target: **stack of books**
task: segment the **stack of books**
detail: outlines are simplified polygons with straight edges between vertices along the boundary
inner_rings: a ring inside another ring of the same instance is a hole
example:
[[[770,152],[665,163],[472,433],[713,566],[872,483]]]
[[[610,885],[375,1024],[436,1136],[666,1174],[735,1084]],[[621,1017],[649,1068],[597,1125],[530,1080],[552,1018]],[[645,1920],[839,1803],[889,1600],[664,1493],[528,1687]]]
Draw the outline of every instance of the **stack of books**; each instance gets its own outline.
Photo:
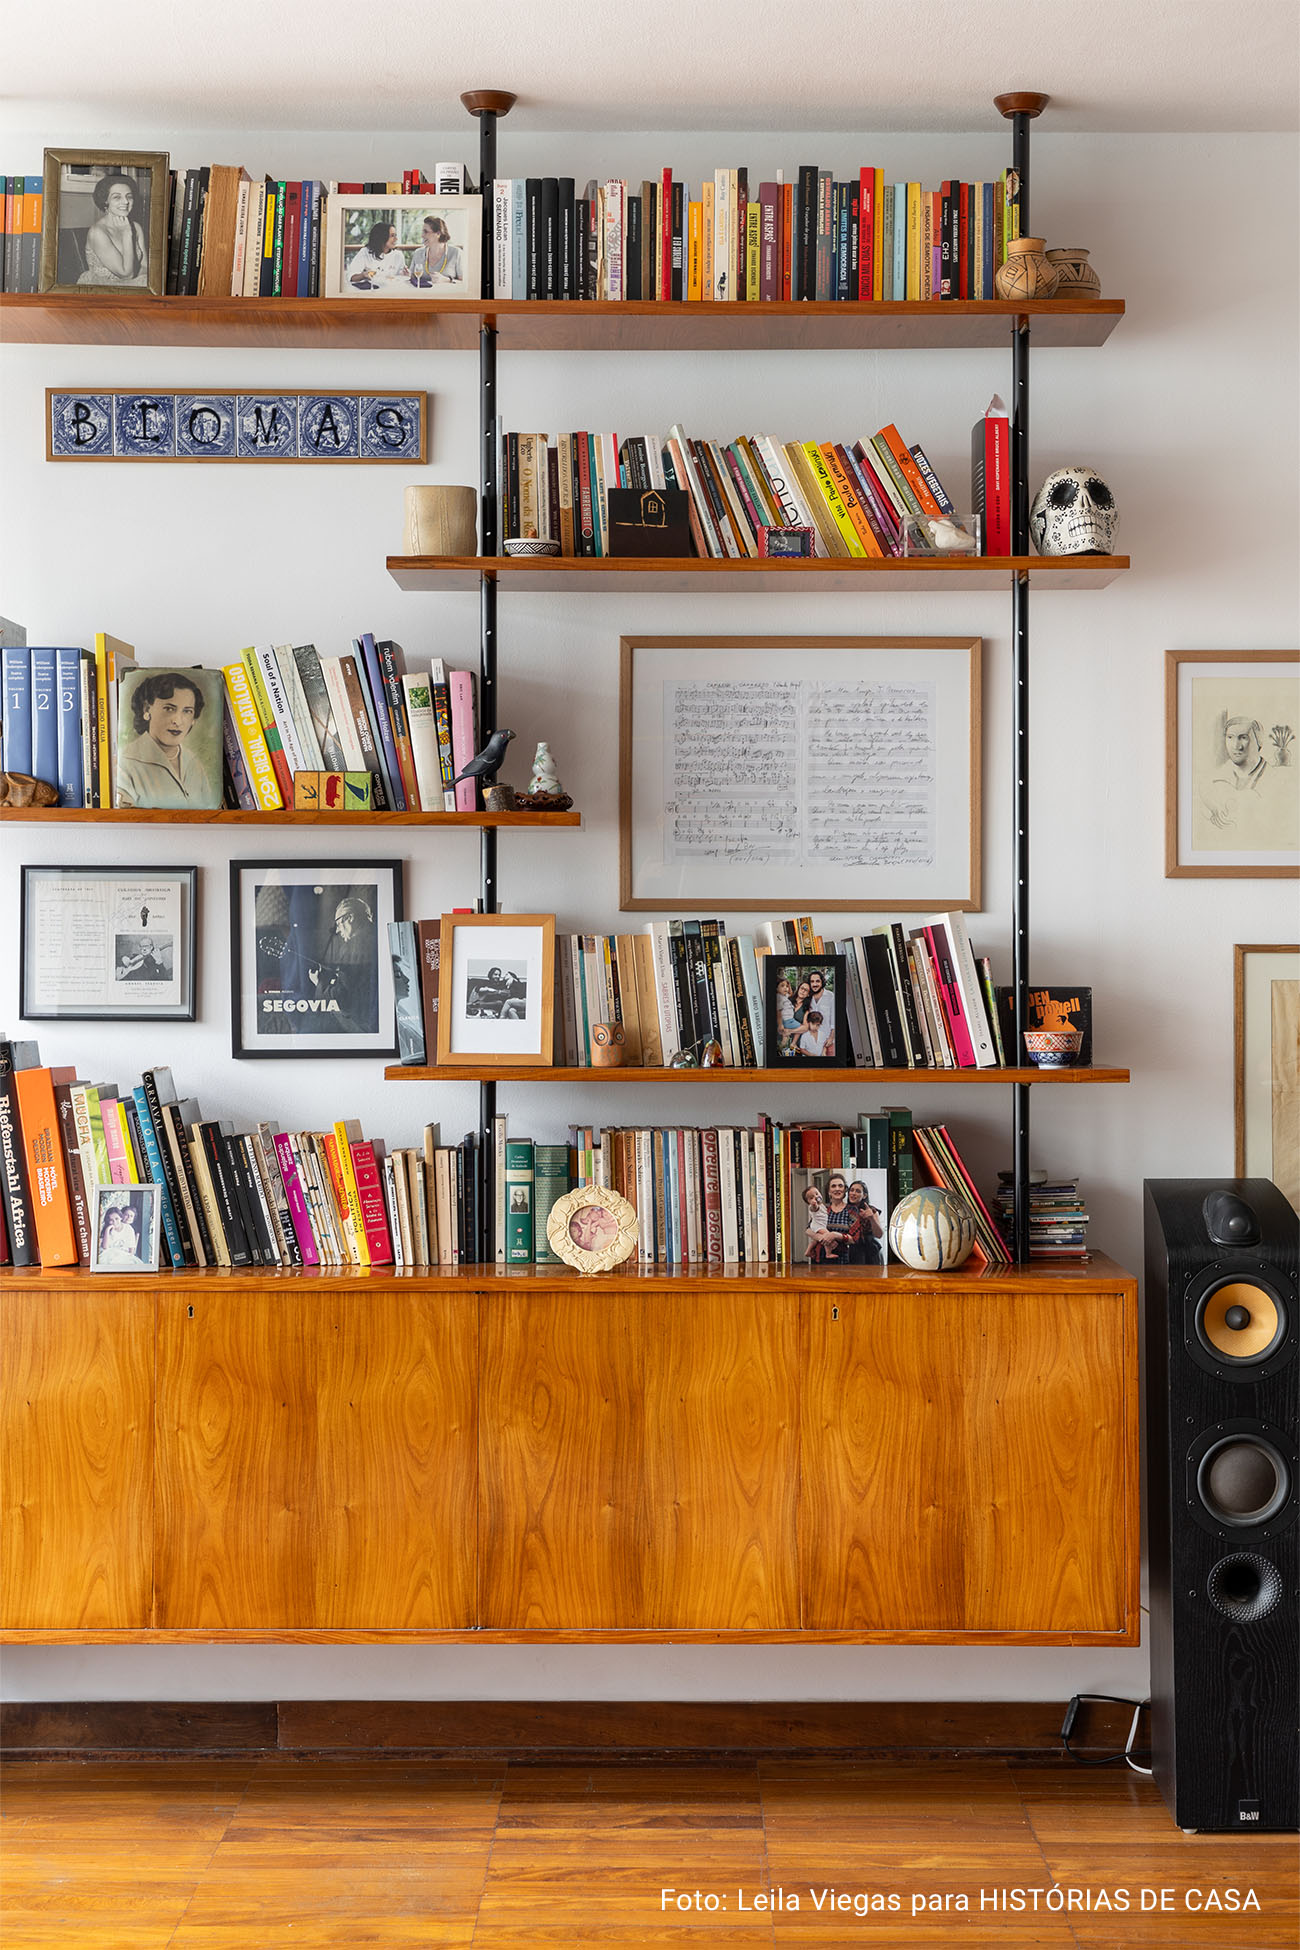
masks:
[[[881,558],[942,551],[930,524],[959,519],[957,508],[921,446],[908,443],[891,422],[866,440],[780,443],[766,435],[740,436],[728,444],[689,438],[679,424],[666,434],[632,435],[620,440],[616,433],[500,434],[499,473],[504,536],[559,541],[562,556],[604,556],[611,553],[610,488],[680,490],[688,496],[687,511],[696,557],[753,558],[764,553],[763,530],[776,526],[812,528],[814,554],[826,558]],[[982,475],[979,484],[981,513],[987,492]],[[989,467],[988,488],[999,479]]]
[[[4,769],[44,780],[58,789],[60,806],[331,810],[475,811],[480,803],[475,782],[454,780],[479,747],[476,677],[433,657],[427,669],[408,671],[401,645],[366,634],[353,639],[351,654],[321,656],[312,644],[249,647],[221,670],[139,665],[129,645],[99,633],[94,650],[7,646],[1,651],[4,701],[1,753]],[[151,708],[175,698],[184,711],[183,752],[155,752],[149,741]],[[163,676],[172,679],[166,700],[153,697]]]
[[[1031,1183],[1029,1195],[1030,1259],[1071,1259],[1086,1262],[1090,1257],[1085,1238],[1089,1215],[1083,1204],[1077,1177],[1053,1182]],[[1014,1195],[1011,1173],[1002,1171],[995,1202],[1002,1230],[1008,1241],[1012,1238],[1014,1215]]]
[[[0,180],[0,291],[35,294],[39,287],[43,216],[43,176],[37,175],[4,175]]]

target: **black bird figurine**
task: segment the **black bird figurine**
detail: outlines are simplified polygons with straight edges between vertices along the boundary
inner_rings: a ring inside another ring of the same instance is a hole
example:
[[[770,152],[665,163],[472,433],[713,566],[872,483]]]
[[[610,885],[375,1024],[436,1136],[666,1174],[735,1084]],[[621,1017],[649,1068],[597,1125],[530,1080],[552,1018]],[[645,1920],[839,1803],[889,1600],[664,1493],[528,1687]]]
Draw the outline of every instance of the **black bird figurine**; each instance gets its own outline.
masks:
[[[457,782],[472,779],[485,786],[493,783],[504,760],[508,744],[516,735],[512,729],[502,729],[495,732],[485,747],[468,762],[457,776]]]

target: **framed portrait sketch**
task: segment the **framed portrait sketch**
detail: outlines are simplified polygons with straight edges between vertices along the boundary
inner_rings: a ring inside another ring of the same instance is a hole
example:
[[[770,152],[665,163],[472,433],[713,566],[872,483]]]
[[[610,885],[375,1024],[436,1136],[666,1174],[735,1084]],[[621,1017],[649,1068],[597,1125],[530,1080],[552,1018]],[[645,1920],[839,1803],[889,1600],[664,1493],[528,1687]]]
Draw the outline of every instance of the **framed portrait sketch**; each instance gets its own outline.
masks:
[[[43,865],[22,867],[20,915],[21,1016],[28,1019],[194,1021],[197,867],[90,867]]]
[[[554,915],[444,914],[441,920],[438,1038],[438,1063],[471,1066],[483,1062],[538,1066],[553,1063]]]
[[[397,1054],[392,966],[388,945],[388,923],[402,918],[403,866],[398,860],[350,861],[235,861],[231,863],[232,1053],[235,1057],[387,1057]]]
[[[47,148],[45,152],[40,291],[112,290],[141,289],[161,297],[165,286],[169,192],[167,153]]]
[[[1234,947],[1234,1171],[1236,1175],[1270,1178],[1296,1207],[1300,1208],[1300,945],[1261,944]]]
[[[481,294],[482,197],[474,194],[440,198],[421,195],[334,194],[328,198],[321,295],[375,301],[391,298],[479,301]]]
[[[1300,651],[1170,651],[1166,653],[1166,877],[1259,878],[1300,876]]]
[[[756,637],[623,637],[620,702],[620,908],[674,912],[975,909],[980,906],[980,752],[981,640],[977,638]]]
[[[765,1052],[767,1067],[812,1068],[851,1067],[854,1061],[846,1029],[846,957],[831,954],[806,957],[772,955],[765,957],[763,967],[765,1002]]]

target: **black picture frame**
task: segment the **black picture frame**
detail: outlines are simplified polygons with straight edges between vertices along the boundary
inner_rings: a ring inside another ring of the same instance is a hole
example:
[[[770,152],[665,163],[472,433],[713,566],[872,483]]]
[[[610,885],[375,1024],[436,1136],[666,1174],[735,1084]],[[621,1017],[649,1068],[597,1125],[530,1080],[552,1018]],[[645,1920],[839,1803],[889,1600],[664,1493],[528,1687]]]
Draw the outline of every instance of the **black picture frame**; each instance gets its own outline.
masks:
[[[821,1070],[854,1067],[847,1029],[846,957],[835,954],[769,954],[764,959],[765,1066],[772,1069]],[[816,1008],[818,996],[830,999],[832,1020],[828,1034],[825,1022],[826,1007]],[[811,994],[801,1004],[799,990],[807,983]],[[814,988],[811,977],[821,976],[821,989]],[[810,1046],[809,1039],[822,1042],[821,1052]],[[809,1021],[813,1013],[823,1016],[820,1024]],[[782,995],[782,983],[790,984],[789,995]]]
[[[231,1046],[235,1059],[395,1058],[398,1050],[388,923],[403,920],[403,862],[399,860],[239,860],[230,862]]]
[[[198,867],[169,865],[111,866],[42,863],[20,867],[20,1016],[26,1020],[139,1021],[195,1021],[197,1012],[197,941]]]

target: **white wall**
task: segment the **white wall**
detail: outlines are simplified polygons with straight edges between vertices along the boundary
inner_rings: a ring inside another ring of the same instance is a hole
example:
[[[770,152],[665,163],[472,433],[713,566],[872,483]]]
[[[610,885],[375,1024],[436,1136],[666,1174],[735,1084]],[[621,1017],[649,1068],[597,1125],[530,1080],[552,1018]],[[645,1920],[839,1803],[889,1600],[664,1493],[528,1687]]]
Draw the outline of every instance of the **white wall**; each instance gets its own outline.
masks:
[[[1140,1265],[1142,1178],[1232,1169],[1231,944],[1296,938],[1295,900],[1284,882],[1168,882],[1163,876],[1165,649],[1292,646],[1296,643],[1295,141],[1287,137],[1058,138],[1035,135],[1033,217],[1052,242],[1088,244],[1108,295],[1125,296],[1129,313],[1104,349],[1037,353],[1033,363],[1032,480],[1063,461],[1093,461],[1116,492],[1133,570],[1105,592],[1033,597],[1034,977],[1093,985],[1098,1058],[1130,1063],[1132,1085],[1035,1092],[1034,1161],[1084,1179],[1097,1247]],[[25,622],[32,642],[89,643],[98,627],[132,641],[147,660],[221,661],[249,641],[307,641],[334,652],[363,628],[471,664],[476,656],[476,598],[400,594],[383,567],[400,543],[403,484],[476,478],[477,365],[473,355],[315,350],[150,350],[8,346],[3,353],[0,610]],[[185,1648],[10,1649],[3,1682],[9,1698],[505,1697],[1041,1698],[1085,1688],[1143,1693],[1146,1651],[853,1648]],[[560,928],[617,928],[616,649],[621,632],[976,633],[986,639],[985,903],[972,934],[1009,974],[1009,600],[947,591],[930,596],[502,596],[502,721],[516,727],[522,758],[545,736],[585,818],[581,832],[502,836],[502,906],[555,909]],[[274,1115],[306,1125],[352,1114],[393,1143],[411,1143],[429,1117],[455,1138],[476,1121],[472,1086],[386,1085],[378,1064],[232,1063],[229,1054],[226,858],[398,854],[408,862],[408,914],[431,915],[474,896],[478,861],[474,834],[182,829],[4,827],[0,918],[16,939],[19,861],[198,862],[202,878],[200,1020],[193,1026],[40,1025],[43,1058],[125,1078],[163,1060],[212,1117]],[[661,429],[677,418],[699,435],[857,436],[895,418],[961,493],[971,424],[1011,375],[1002,353],[519,356],[502,362],[500,399],[507,426]],[[46,385],[427,387],[434,396],[428,470],[45,465],[42,414]],[[1005,140],[823,137],[511,138],[503,124],[501,170],[642,176],[668,161],[690,177],[733,158],[763,172],[813,159],[844,174],[868,158],[900,176],[988,175],[1006,163]],[[156,131],[179,165],[238,158],[255,171],[364,177],[474,149],[468,135],[216,137]],[[516,1129],[552,1139],[573,1119],[748,1116],[762,1107],[804,1116],[826,1105],[825,1085],[740,1087],[683,1106],[670,1090],[503,1089]],[[908,1093],[917,1116],[948,1116],[988,1181],[1009,1155],[1009,1092],[918,1083]],[[14,952],[0,966],[0,1023],[18,1024]],[[844,1118],[880,1101],[868,1084],[833,1087]],[[112,132],[58,129],[50,139],[113,142]],[[35,151],[5,166],[39,168]]]

